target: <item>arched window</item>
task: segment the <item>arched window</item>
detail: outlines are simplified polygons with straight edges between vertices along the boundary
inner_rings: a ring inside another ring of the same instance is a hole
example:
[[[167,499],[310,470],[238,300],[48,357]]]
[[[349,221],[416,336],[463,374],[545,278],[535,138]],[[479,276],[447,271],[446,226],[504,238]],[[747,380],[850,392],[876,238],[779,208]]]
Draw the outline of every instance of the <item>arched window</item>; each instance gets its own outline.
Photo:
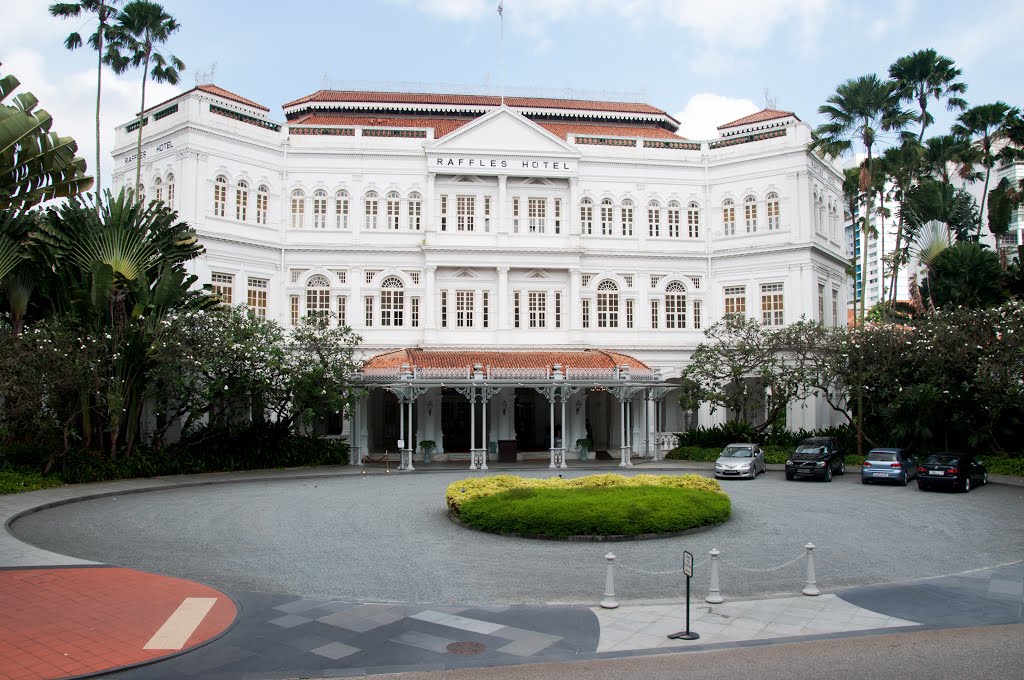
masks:
[[[243,180],[238,182],[236,189],[236,219],[243,222],[246,221],[249,189],[249,186],[247,182]]]
[[[780,210],[780,201],[777,193],[771,191],[766,198],[766,208],[768,227],[768,231],[781,229]]]
[[[681,282],[677,281],[672,281],[666,286],[665,303],[665,327],[668,329],[686,328],[686,299],[685,288]]]
[[[365,195],[364,205],[365,221],[365,228],[370,229],[377,229],[378,225],[378,209],[379,197],[376,191],[368,191]]]
[[[292,192],[291,197],[291,224],[292,228],[297,229],[303,228],[305,200],[305,196],[303,191],[297,189]]]
[[[618,286],[613,280],[604,280],[598,285],[597,302],[597,326],[600,328],[618,328],[619,303]]]
[[[268,218],[269,194],[269,188],[265,185],[260,185],[257,190],[256,203],[256,223],[266,225]]]
[[[404,314],[404,297],[403,282],[397,277],[391,276],[384,279],[381,284],[380,303],[381,326],[402,326]]]
[[[309,278],[306,284],[306,314],[311,317],[318,316],[327,316],[330,312],[330,282],[324,275],[314,275]]]
[[[680,237],[680,227],[681,215],[680,204],[676,201],[670,201],[667,208],[667,218],[668,236],[675,238]]]
[[[722,204],[724,234],[728,236],[735,235],[735,226],[736,222],[735,209],[735,205],[733,199],[725,199]]]
[[[340,190],[336,193],[335,202],[335,227],[339,229],[347,229],[349,226],[349,205],[350,197],[348,192],[344,190]]]
[[[660,205],[657,200],[651,200],[648,204],[648,219],[649,237],[656,237],[660,236],[661,224],[661,214]]]
[[[163,200],[163,192],[162,181],[159,177],[155,178],[153,183],[154,187],[154,198],[157,202]]]
[[[823,195],[816,195],[815,204],[815,221],[816,231],[820,233],[824,232],[825,226],[825,207]]]
[[[393,230],[399,229],[400,210],[400,196],[397,192],[391,191],[386,196],[386,228]]]
[[[321,189],[314,192],[313,197],[313,227],[317,229],[322,229],[326,228],[327,214],[327,199],[328,197],[327,192]]]
[[[623,199],[620,210],[621,224],[621,232],[623,236],[633,236],[634,208],[634,202],[630,199]]]
[[[838,208],[834,203],[831,210],[830,221],[831,237],[835,240],[839,240],[839,221]]]
[[[139,202],[144,204],[146,197],[146,193],[144,184],[139,183],[138,192]]]
[[[166,202],[169,207],[173,208],[174,202],[174,175],[169,173],[167,177],[166,188]]]
[[[601,235],[612,235],[613,231],[613,203],[609,197],[601,200],[600,209],[600,217]]]
[[[581,202],[580,207],[580,213],[581,233],[585,235],[591,235],[593,232],[593,204],[592,200],[588,198],[584,198]]]
[[[227,179],[223,176],[218,176],[215,180],[213,204],[213,215],[219,217],[224,217],[226,211]]]
[[[757,231],[757,206],[755,196],[747,196],[744,200],[744,209],[746,232],[749,233],[753,233]]]
[[[422,200],[421,195],[417,192],[413,192],[409,195],[408,204],[408,211],[409,229],[415,231],[421,230],[422,214]]]
[[[695,202],[690,202],[687,207],[687,213],[688,235],[691,238],[700,238],[700,227],[699,204]]]

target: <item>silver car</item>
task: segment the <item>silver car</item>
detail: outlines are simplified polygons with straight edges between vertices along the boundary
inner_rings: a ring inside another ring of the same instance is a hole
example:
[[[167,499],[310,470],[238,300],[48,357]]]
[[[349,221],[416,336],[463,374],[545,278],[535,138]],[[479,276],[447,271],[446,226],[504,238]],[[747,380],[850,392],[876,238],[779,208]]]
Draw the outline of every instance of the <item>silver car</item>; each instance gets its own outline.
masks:
[[[865,484],[882,481],[889,481],[906,486],[909,479],[917,477],[917,465],[914,459],[902,448],[876,448],[869,451],[862,466],[861,475],[861,482]]]
[[[765,472],[765,462],[764,453],[758,444],[751,443],[734,443],[726,446],[715,463],[715,478],[740,477],[745,477],[753,479],[759,474]]]

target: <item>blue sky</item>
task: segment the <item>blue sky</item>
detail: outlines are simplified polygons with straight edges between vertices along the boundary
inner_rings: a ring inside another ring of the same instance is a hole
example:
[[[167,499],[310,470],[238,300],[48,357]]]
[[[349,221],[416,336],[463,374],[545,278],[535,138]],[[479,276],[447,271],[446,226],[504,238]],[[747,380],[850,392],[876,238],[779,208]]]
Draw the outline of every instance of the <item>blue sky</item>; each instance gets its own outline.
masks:
[[[504,0],[506,93],[618,99],[625,93],[668,111],[682,121],[681,134],[695,138],[712,136],[715,126],[763,107],[768,95],[780,109],[790,110],[812,125],[822,122],[816,109],[842,80],[873,72],[883,76],[895,58],[929,46],[954,59],[963,72],[972,105],[1001,99],[1015,106],[1024,105],[1021,88],[1024,59],[1017,34],[1024,21],[1024,3],[1019,0],[979,0],[972,3],[920,0],[756,0]],[[498,90],[501,77],[497,0],[300,0],[285,4],[252,0],[168,0],[164,4],[182,26],[166,47],[188,65],[179,87],[147,85],[147,103],[155,103],[195,84],[197,74],[213,72],[216,84],[267,105],[275,119],[283,118],[279,105],[325,87],[386,89],[389,84],[425,83],[432,90],[457,87]],[[74,135],[86,160],[94,157],[95,55],[87,51],[67,52],[61,43],[70,30],[93,31],[93,25],[48,17],[49,0],[23,0],[6,9],[0,32],[1,71],[15,74],[54,116],[58,132]],[[104,149],[109,152],[113,127],[128,120],[137,108],[141,75],[136,71],[117,77],[104,74]],[[948,127],[951,115],[936,111],[940,127]]]

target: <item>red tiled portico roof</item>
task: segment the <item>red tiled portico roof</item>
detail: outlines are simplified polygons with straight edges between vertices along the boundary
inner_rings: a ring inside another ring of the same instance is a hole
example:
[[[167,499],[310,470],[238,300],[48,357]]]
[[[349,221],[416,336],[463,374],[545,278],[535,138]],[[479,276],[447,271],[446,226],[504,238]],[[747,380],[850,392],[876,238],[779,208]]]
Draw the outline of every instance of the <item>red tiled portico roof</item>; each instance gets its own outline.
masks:
[[[310,103],[359,103],[445,105],[464,106],[498,106],[503,102],[499,96],[479,95],[389,92],[373,91],[353,91],[321,90],[312,94],[284,104],[284,108]],[[644,103],[599,101],[547,98],[515,97],[504,97],[504,104],[514,108],[534,108],[600,111],[660,115],[667,115],[666,112]]]
[[[169,102],[180,99],[193,92],[200,91],[227,99],[265,112],[269,112],[269,108],[263,105],[245,98],[241,96],[212,84],[199,85],[168,99],[146,109],[146,113],[162,107]]]
[[[416,348],[407,348],[375,356],[364,364],[363,369],[395,369],[407,364],[411,367],[426,368],[472,369],[475,364],[495,368],[550,368],[557,363],[564,368],[583,369],[613,369],[619,366],[627,365],[636,369],[650,369],[647,365],[631,356],[607,350],[545,351],[484,351],[462,350],[424,350]]]
[[[718,126],[718,130],[753,124],[786,117],[796,117],[793,112],[770,109],[764,109],[755,113],[722,125]]]

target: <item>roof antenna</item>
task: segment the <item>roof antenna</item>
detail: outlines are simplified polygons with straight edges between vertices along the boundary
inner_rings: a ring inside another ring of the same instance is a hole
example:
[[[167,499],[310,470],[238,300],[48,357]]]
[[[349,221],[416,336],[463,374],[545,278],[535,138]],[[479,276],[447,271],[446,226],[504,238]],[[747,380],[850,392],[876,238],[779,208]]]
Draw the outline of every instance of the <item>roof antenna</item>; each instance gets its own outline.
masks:
[[[503,19],[503,0],[498,1],[497,11],[499,16],[500,30],[500,100],[501,106],[504,106],[504,84],[505,80],[504,73],[504,42]]]
[[[770,96],[770,90],[767,88],[765,88],[764,93],[765,105],[765,109],[769,109],[773,110],[777,108],[777,101],[775,97]]]

